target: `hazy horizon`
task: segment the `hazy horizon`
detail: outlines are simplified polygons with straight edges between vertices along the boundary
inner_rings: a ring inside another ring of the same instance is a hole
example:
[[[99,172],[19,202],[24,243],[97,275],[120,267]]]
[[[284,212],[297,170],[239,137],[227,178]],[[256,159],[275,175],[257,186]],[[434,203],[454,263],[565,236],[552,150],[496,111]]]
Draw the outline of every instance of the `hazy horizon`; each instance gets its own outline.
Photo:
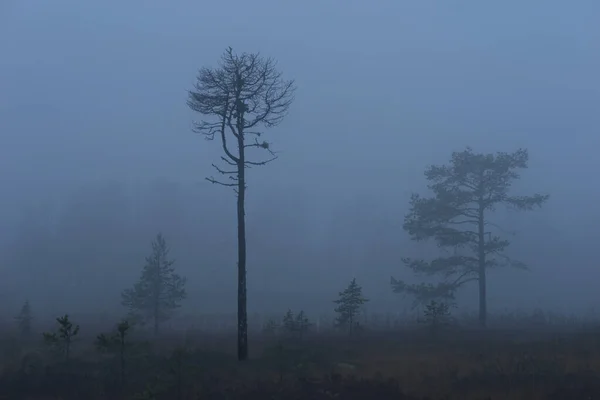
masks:
[[[489,274],[489,310],[546,308],[579,313],[598,304],[596,239],[600,234],[600,187],[591,179],[600,166],[596,151],[600,144],[600,113],[595,112],[600,100],[600,26],[595,23],[600,4],[584,1],[569,5],[553,0],[542,3],[416,2],[316,2],[289,3],[266,1],[200,4],[190,1],[79,2],[72,0],[19,2],[6,0],[0,5],[0,178],[5,187],[0,202],[0,282],[5,318],[27,297],[37,308],[53,314],[66,308],[98,312],[118,310],[119,292],[135,282],[156,232],[164,232],[181,274],[189,278],[185,312],[235,311],[236,263],[235,193],[204,180],[221,154],[220,146],[190,131],[196,116],[185,104],[199,67],[215,65],[228,45],[238,52],[258,52],[277,61],[284,78],[296,80],[296,98],[283,124],[264,133],[280,156],[273,164],[249,169],[247,209],[249,309],[301,307],[329,311],[332,301],[354,276],[364,287],[371,311],[409,308],[411,301],[391,292],[389,276],[411,278],[399,258],[433,251],[411,241],[401,227],[411,192],[426,193],[425,167],[448,162],[451,153],[469,146],[481,153],[529,149],[529,167],[514,188],[515,194],[550,193],[551,199],[541,210],[525,213],[496,213],[494,221],[517,233],[508,253],[530,265],[531,271],[503,271]],[[470,286],[461,296],[461,309],[474,309],[476,288]]]

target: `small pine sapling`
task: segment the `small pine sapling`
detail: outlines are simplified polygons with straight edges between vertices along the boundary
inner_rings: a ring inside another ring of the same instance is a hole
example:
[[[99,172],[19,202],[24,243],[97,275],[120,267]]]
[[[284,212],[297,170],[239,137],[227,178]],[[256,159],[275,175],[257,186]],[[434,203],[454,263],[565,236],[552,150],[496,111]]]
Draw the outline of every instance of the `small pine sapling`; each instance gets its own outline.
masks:
[[[423,322],[429,325],[432,336],[436,336],[443,327],[448,325],[450,321],[451,316],[450,307],[447,302],[438,302],[433,300],[428,304],[427,303],[426,308],[424,311],[424,316],[425,318]]]
[[[263,324],[263,326],[262,330],[263,334],[270,336],[272,336],[276,335],[279,331],[280,329],[280,325],[275,319],[271,318]]]
[[[116,327],[117,332],[111,335],[101,334],[96,337],[96,346],[99,351],[111,353],[118,352],[120,364],[120,375],[122,384],[125,380],[125,367],[126,343],[126,338],[130,329],[130,325],[128,320],[122,320]]]
[[[23,338],[29,338],[32,330],[31,326],[32,318],[32,314],[30,304],[27,299],[23,305],[19,313],[15,318],[20,336]]]
[[[74,326],[70,320],[67,314],[62,317],[55,318],[59,326],[57,332],[44,332],[43,337],[46,344],[50,346],[57,346],[63,353],[67,363],[69,360],[71,347],[74,337],[78,335],[80,329],[79,325]]]
[[[333,302],[338,305],[334,310],[338,315],[335,322],[336,326],[341,329],[347,330],[351,336],[358,324],[355,320],[355,318],[363,304],[370,301],[362,296],[362,287],[356,283],[356,279],[354,278],[343,292],[339,292],[339,298]]]
[[[302,339],[307,332],[309,328],[312,324],[310,323],[303,310],[302,310],[295,316],[292,310],[288,310],[284,316],[282,326],[284,332],[288,335],[296,337]]]
[[[293,312],[289,308],[288,310],[284,316],[283,319],[282,327],[284,332],[289,335],[293,335],[294,334],[296,330],[296,326]]]
[[[312,324],[306,316],[303,310],[302,310],[296,315],[295,322],[295,327],[298,334],[299,339],[302,339],[308,332]]]

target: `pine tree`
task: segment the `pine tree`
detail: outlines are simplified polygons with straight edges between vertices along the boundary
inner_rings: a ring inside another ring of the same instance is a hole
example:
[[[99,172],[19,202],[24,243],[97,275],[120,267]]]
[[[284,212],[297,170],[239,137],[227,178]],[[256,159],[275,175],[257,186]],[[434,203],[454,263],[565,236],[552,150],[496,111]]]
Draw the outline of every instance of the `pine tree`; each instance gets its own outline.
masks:
[[[264,334],[272,336],[278,334],[280,330],[280,326],[278,322],[275,319],[271,318],[263,324],[263,332]]]
[[[410,284],[391,278],[392,289],[396,292],[404,292],[415,296],[416,302],[426,304],[433,299],[450,300],[461,286],[476,280],[479,286],[479,319],[482,326],[486,326],[487,306],[486,273],[488,269],[509,266],[523,269],[526,265],[511,258],[505,253],[511,242],[501,236],[505,230],[490,220],[490,215],[501,205],[517,210],[528,211],[541,206],[547,201],[549,195],[535,194],[528,196],[509,194],[512,183],[520,178],[519,170],[528,168],[528,150],[520,149],[512,153],[478,154],[468,148],[463,151],[453,153],[449,164],[432,166],[426,169],[425,176],[434,195],[426,198],[415,194],[411,197],[409,213],[405,216],[404,227],[414,241],[433,239],[439,247],[447,251],[447,255],[428,261],[419,259],[403,258],[403,263],[417,275],[432,276],[441,276],[442,280],[437,284],[426,283]]]
[[[336,319],[336,326],[342,329],[347,329],[350,335],[352,332],[356,323],[355,318],[363,304],[370,301],[362,296],[362,287],[357,284],[355,277],[343,292],[340,292],[338,300],[335,300],[334,303],[339,305],[333,310],[339,315]]]
[[[308,331],[312,325],[303,310],[302,310],[296,315],[295,322],[294,320],[296,331],[298,332],[298,336],[301,340],[303,337]]]
[[[289,335],[301,339],[305,335],[312,324],[310,322],[303,310],[302,310],[297,314],[295,316],[291,309],[289,309],[284,316],[282,326],[284,332]]]
[[[64,354],[65,360],[68,364],[70,357],[70,350],[75,337],[78,335],[80,329],[80,325],[74,325],[67,314],[62,317],[55,318],[58,325],[58,330],[55,332],[43,332],[43,337],[46,344],[50,346],[56,346]]]
[[[283,322],[282,326],[284,331],[288,334],[293,334],[296,330],[296,323],[295,325],[294,315],[290,308],[286,313],[283,318]]]
[[[152,244],[152,254],[146,258],[146,263],[142,271],[140,280],[130,289],[125,290],[122,294],[122,304],[128,308],[132,316],[141,318],[143,322],[151,320],[154,326],[154,335],[158,334],[160,323],[169,319],[174,310],[181,306],[181,301],[186,298],[185,284],[187,280],[174,272],[174,261],[169,259],[169,249],[163,236],[159,232]]]
[[[427,303],[426,308],[424,311],[424,323],[428,324],[432,335],[436,336],[442,327],[449,324],[451,316],[450,307],[449,303],[443,302],[438,302],[433,300],[428,304]]]

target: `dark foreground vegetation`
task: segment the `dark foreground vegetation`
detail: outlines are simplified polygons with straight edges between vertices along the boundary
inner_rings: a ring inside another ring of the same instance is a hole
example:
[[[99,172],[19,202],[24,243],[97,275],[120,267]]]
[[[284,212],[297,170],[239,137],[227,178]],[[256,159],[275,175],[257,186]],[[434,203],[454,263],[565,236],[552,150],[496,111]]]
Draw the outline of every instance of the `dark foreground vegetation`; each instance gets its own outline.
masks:
[[[417,324],[397,324],[389,328],[362,326],[351,334],[329,331],[286,332],[282,329],[251,332],[253,345],[247,362],[239,363],[232,345],[236,340],[236,333],[179,332],[164,330],[156,340],[146,329],[131,328],[123,322],[111,332],[97,333],[107,329],[83,320],[78,330],[75,320],[66,322],[64,316],[46,333],[14,330],[7,327],[1,334],[1,358],[0,399],[335,399],[594,399],[600,396],[600,331],[593,323],[554,318],[538,313],[532,318],[519,319],[506,317],[484,330],[465,320],[442,326],[428,322]]]

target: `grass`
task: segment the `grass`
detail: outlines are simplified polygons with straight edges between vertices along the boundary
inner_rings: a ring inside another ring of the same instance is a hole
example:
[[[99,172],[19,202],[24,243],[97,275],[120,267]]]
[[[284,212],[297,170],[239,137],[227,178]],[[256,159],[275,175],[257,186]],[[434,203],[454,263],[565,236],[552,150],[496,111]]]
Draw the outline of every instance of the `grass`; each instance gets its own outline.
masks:
[[[102,354],[93,347],[93,335],[89,334],[73,344],[73,357],[67,362],[43,346],[40,333],[27,340],[17,337],[9,330],[0,333],[0,399],[158,399],[385,399],[573,399],[600,398],[600,330],[571,326],[533,326],[516,324],[510,328],[496,327],[485,330],[453,327],[433,337],[421,326],[406,326],[395,331],[367,330],[353,337],[329,332],[309,335],[301,340],[254,333],[250,339],[251,360],[240,364],[235,357],[235,333],[212,334],[199,332],[166,332],[157,340],[152,340],[140,332],[133,332],[126,350],[124,382],[118,354]],[[81,323],[82,332],[91,332],[93,325]]]

